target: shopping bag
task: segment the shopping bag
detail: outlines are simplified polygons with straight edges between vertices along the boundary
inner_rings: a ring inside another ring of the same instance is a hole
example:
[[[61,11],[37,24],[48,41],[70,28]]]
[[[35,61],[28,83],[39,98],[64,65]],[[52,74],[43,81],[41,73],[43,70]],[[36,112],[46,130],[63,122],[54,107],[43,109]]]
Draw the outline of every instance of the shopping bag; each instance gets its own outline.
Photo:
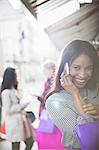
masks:
[[[54,133],[55,131],[55,127],[56,127],[52,120],[51,119],[45,120],[41,119],[39,123],[38,130],[38,131],[46,133]]]
[[[5,122],[4,120],[0,128],[0,141],[6,139],[6,131],[5,126]]]
[[[0,129],[0,133],[5,134],[6,134],[5,125],[5,121],[4,121],[1,126]]]
[[[38,131],[46,133],[54,133],[56,128],[56,127],[51,118],[47,110],[45,109],[44,109],[41,114],[40,119],[39,126],[38,127]]]
[[[81,147],[82,150],[99,150],[99,121],[93,121],[95,122],[90,122],[79,125],[77,125],[75,129],[79,143],[80,143]]]
[[[38,150],[66,150],[64,147],[64,146],[61,141],[62,137],[62,133],[59,128],[56,127],[56,131],[53,133],[52,134],[48,133],[40,132],[36,129],[34,129],[35,134],[38,145]]]

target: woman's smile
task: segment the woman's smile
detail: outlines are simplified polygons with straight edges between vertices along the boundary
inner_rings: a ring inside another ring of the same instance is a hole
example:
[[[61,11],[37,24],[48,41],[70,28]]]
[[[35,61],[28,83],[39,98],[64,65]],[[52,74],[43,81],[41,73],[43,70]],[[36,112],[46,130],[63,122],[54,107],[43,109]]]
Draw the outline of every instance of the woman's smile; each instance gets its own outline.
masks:
[[[73,80],[74,84],[78,87],[78,86],[81,87],[79,86],[84,87],[85,86],[88,80],[78,79],[77,78]]]

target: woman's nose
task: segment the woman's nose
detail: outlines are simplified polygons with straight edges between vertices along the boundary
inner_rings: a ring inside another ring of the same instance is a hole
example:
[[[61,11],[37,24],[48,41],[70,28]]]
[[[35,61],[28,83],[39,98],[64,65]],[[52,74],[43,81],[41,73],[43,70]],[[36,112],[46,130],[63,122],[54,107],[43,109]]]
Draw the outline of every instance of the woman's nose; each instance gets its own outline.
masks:
[[[83,77],[83,79],[86,75],[86,73],[84,69],[82,69],[82,71],[81,69],[79,73],[80,77]]]

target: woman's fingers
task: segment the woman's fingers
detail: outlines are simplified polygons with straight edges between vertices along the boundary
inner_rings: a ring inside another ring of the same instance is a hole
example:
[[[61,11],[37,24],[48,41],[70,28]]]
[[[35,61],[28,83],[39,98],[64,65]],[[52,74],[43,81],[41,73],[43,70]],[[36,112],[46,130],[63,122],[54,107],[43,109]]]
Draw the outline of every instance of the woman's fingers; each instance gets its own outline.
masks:
[[[93,114],[93,118],[96,120],[99,119],[99,115],[95,115],[95,117]]]
[[[65,85],[71,85],[72,83],[70,75],[66,75],[66,73],[64,71],[61,75],[61,79],[60,80],[62,84],[65,83]]]
[[[87,111],[88,110],[94,110],[95,109],[93,105],[94,104],[88,103],[84,105],[83,106],[83,110]]]
[[[92,111],[96,111],[96,110],[93,105],[89,104],[85,105],[83,107],[84,112]]]
[[[93,104],[89,103],[88,103],[84,105],[83,104],[83,108],[94,107]]]
[[[98,116],[96,107],[95,107],[93,104],[89,103],[85,105],[84,104],[83,109],[84,113],[93,115],[93,118],[96,119],[97,119],[97,116],[99,119],[99,116]]]
[[[96,110],[91,111],[93,110],[89,111],[91,110],[87,111],[89,110],[85,111],[83,111],[87,114],[95,115],[96,114]]]
[[[65,81],[65,74],[66,73],[62,72],[60,80],[62,87],[64,85]]]

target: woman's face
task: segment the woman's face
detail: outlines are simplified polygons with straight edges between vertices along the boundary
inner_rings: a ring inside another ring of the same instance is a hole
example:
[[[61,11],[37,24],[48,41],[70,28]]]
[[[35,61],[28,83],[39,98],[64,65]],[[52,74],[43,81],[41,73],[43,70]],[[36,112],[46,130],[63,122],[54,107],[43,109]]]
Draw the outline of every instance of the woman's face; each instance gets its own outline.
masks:
[[[93,65],[92,61],[89,56],[86,55],[86,54],[82,54],[74,60],[70,66],[70,73],[72,77],[72,80],[75,85],[78,89],[84,88],[89,79],[91,78],[93,70]]]

